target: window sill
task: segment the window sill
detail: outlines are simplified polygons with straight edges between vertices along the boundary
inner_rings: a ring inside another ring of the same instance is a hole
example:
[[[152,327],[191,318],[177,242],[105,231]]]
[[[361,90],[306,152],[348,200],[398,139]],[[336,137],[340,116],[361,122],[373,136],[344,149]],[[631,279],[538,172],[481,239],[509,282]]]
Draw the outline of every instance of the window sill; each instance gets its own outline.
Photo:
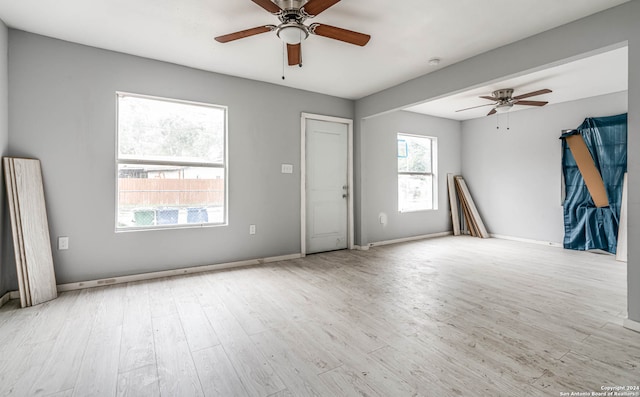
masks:
[[[424,212],[437,211],[437,208],[433,208],[431,209],[424,209],[406,210],[398,210],[398,213],[402,214],[405,213],[409,213]]]
[[[181,229],[192,229],[211,228],[224,227],[229,226],[227,222],[223,223],[207,223],[179,224],[157,226],[147,227],[138,227],[116,228],[114,232],[118,233],[140,232],[153,231],[172,230]]]

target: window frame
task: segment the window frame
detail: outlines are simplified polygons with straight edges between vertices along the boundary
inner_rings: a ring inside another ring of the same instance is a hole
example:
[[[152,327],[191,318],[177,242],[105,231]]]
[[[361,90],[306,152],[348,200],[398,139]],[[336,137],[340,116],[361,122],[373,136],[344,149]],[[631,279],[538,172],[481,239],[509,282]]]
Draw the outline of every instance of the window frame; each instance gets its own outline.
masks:
[[[399,213],[409,213],[429,211],[433,211],[438,209],[438,179],[437,175],[438,151],[438,137],[410,133],[396,132],[396,176],[397,208]],[[426,139],[430,140],[431,152],[431,172],[409,171],[399,171],[398,141],[403,137]],[[431,176],[431,182],[432,186],[431,190],[432,194],[432,204],[431,208],[411,209],[401,209],[400,194],[400,175],[407,175],[411,176],[415,175],[422,176]]]
[[[114,224],[116,233],[191,228],[215,227],[228,226],[229,222],[228,216],[229,212],[229,187],[228,177],[229,171],[228,148],[228,107],[223,105],[164,97],[120,91],[115,91],[115,187]],[[118,227],[119,203],[119,164],[154,165],[182,166],[223,169],[224,181],[223,222],[215,222],[161,225],[122,227]],[[171,161],[167,160],[151,159],[120,158],[119,104],[122,97],[132,97],[151,100],[220,109],[224,112],[223,156],[222,163],[181,160]]]

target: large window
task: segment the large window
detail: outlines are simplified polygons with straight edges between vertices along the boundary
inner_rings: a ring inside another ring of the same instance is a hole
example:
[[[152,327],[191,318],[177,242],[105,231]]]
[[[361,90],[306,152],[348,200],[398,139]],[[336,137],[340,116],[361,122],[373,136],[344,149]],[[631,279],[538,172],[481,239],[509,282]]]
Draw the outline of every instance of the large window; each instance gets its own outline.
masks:
[[[437,142],[436,138],[431,137],[403,134],[398,133],[397,137],[398,177],[398,211],[405,212],[437,209],[437,180],[436,176],[437,154]]]
[[[226,223],[226,174],[226,107],[123,93],[117,93],[117,209],[116,230],[160,228],[183,226],[221,225]]]

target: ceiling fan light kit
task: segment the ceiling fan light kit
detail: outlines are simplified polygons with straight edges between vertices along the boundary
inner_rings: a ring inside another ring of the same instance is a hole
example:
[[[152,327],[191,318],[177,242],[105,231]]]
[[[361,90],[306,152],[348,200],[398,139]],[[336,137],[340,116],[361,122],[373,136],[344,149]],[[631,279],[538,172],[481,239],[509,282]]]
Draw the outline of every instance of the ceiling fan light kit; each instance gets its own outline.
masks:
[[[302,64],[301,52],[300,48],[301,42],[307,39],[310,34],[324,37],[360,46],[366,45],[370,39],[370,35],[324,24],[314,23],[308,26],[304,24],[305,20],[314,17],[340,1],[341,0],[251,0],[256,4],[280,19],[280,25],[266,25],[236,32],[216,37],[215,40],[221,43],[226,43],[232,41],[275,30],[278,37],[287,44],[288,62],[290,66]]]
[[[504,104],[498,104],[495,108],[496,112],[499,113],[505,113],[512,109],[513,105],[513,103],[506,103]]]
[[[299,44],[309,36],[309,32],[304,25],[301,25],[293,23],[281,24],[277,29],[277,35],[281,40],[287,44]]]

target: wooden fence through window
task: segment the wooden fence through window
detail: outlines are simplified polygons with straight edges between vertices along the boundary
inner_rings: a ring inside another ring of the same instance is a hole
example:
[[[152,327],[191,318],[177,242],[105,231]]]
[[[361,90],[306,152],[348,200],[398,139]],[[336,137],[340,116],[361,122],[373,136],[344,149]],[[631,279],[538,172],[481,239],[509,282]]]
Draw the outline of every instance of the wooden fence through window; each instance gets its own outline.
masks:
[[[163,206],[220,206],[224,204],[224,192],[225,184],[223,179],[163,179],[119,178],[119,205],[128,207]]]

